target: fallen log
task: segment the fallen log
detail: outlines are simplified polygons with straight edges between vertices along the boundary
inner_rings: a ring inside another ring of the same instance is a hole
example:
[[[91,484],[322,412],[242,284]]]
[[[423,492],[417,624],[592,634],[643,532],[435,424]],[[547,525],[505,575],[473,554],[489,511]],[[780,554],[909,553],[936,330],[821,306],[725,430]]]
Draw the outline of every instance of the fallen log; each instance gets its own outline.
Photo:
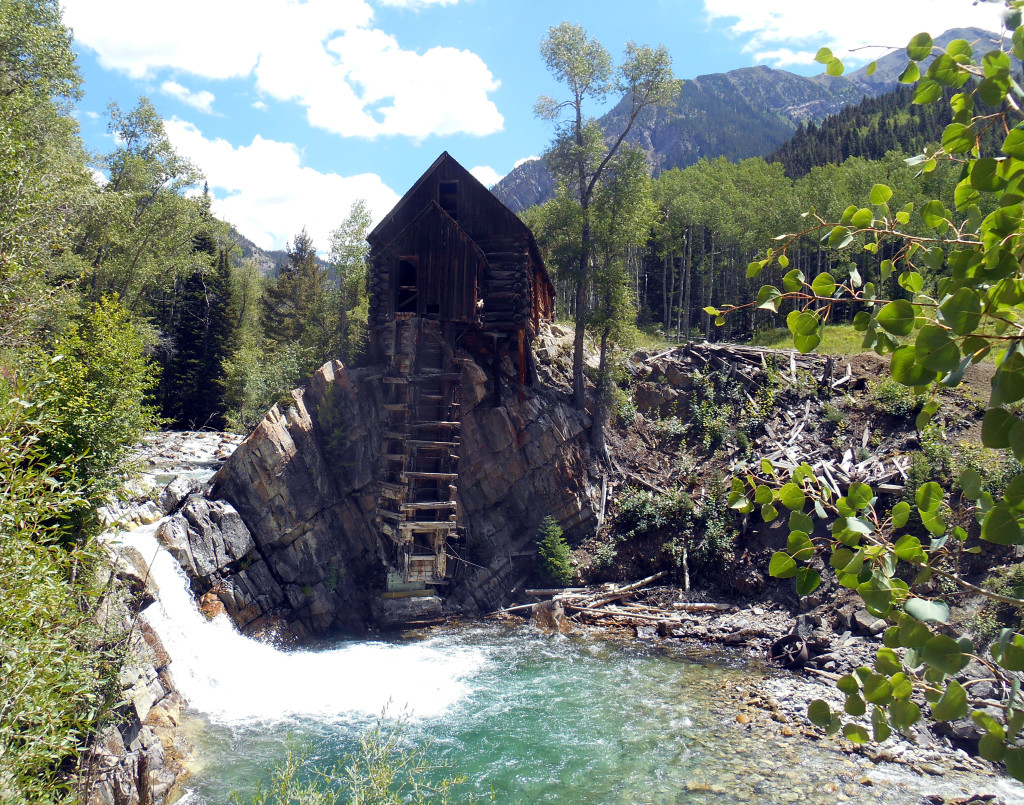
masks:
[[[565,594],[582,593],[591,592],[590,588],[584,587],[579,587],[575,588],[561,588],[539,589],[528,589],[524,591],[524,594],[531,597],[538,597],[549,598]]]

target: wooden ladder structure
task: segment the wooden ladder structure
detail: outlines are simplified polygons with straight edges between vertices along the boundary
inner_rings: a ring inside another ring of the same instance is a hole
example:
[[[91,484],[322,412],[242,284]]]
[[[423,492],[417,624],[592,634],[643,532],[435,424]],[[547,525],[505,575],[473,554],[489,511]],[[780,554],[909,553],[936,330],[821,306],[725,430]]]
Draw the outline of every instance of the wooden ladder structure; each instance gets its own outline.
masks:
[[[461,422],[459,397],[461,374],[457,369],[443,324],[416,316],[399,314],[395,316],[393,347],[388,371],[382,378],[385,396],[380,497],[377,508],[377,521],[382,531],[396,547],[397,569],[403,582],[446,583],[448,541],[456,539],[457,511],[458,452]]]

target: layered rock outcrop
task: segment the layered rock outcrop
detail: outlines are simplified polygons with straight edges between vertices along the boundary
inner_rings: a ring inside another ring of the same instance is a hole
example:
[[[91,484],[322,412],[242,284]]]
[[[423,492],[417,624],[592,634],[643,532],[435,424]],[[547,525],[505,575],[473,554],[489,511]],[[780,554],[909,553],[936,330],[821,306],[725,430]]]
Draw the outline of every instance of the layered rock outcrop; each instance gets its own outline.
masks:
[[[352,632],[409,616],[395,611],[410,604],[382,604],[390,546],[384,542],[376,522],[382,400],[379,368],[348,369],[334,361],[319,369],[305,388],[294,392],[292,407],[275,406],[214,477],[208,501],[191,497],[163,536],[177,551],[199,594],[214,591],[241,627],[254,629],[271,619],[286,620],[292,633],[301,636],[339,631]],[[501,406],[494,404],[492,377],[466,354],[461,355],[462,428],[458,488],[459,524],[466,537],[453,547],[455,571],[436,604],[422,600],[412,609],[435,608],[442,598],[446,612],[474,613],[499,607],[536,567],[536,527],[545,516],[554,516],[571,540],[594,530],[600,491],[599,479],[592,477],[586,433],[590,418],[572,407],[565,393],[502,383]],[[235,511],[252,544],[236,529]],[[231,538],[223,536],[226,523],[233,529]]]

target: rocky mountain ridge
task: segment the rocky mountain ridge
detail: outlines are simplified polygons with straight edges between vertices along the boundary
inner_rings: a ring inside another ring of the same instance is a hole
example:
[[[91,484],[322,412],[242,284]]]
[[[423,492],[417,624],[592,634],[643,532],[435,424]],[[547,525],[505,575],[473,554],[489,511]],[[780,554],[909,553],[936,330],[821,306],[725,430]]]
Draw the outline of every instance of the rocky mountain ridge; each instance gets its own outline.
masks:
[[[868,76],[866,66],[839,77],[824,75],[807,77],[761,65],[701,76],[682,82],[678,98],[672,106],[646,110],[637,121],[626,141],[644,151],[653,173],[690,166],[702,158],[724,157],[732,161],[767,155],[794,135],[800,122],[819,121],[866,97],[875,97],[894,89],[907,60],[902,48],[879,58],[874,72]],[[514,169],[491,189],[513,211],[520,212],[551,197],[556,185],[542,160],[533,160]],[[976,28],[951,29],[936,38],[936,46],[943,47],[955,39],[965,39],[987,49],[997,46],[995,34]],[[629,111],[629,100],[625,98],[598,120],[606,133],[619,132]]]

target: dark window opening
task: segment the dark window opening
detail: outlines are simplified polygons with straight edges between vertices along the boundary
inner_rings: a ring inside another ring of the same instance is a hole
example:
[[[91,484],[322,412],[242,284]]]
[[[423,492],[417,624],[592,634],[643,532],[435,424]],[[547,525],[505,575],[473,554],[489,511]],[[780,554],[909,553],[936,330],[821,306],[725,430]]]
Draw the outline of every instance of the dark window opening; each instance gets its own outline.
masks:
[[[438,203],[445,212],[454,219],[458,220],[458,181],[443,181],[439,183],[439,194]]]
[[[396,286],[395,313],[417,313],[417,288],[418,260],[415,256],[400,258],[398,268],[398,281]]]

